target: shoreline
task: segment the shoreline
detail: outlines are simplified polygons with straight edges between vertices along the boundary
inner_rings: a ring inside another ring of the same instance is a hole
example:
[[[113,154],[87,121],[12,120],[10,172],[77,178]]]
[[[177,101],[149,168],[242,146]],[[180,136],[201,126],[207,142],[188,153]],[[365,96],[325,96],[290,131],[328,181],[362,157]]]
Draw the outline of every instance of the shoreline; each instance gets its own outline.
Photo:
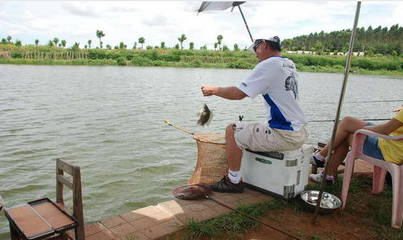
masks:
[[[120,64],[116,61],[112,59],[83,59],[61,60],[57,59],[53,60],[49,59],[22,59],[4,58],[0,58],[0,65],[30,65],[53,66],[106,66],[151,67],[162,67],[185,68],[204,68],[227,69],[253,69],[247,66],[246,68],[230,67],[224,63],[216,63],[212,64],[206,63],[194,64],[186,62],[149,62],[145,64],[134,64],[128,61],[124,64]],[[350,73],[359,75],[386,76],[403,77],[403,71],[379,70],[369,70],[355,67],[351,67]],[[344,69],[339,66],[309,66],[297,64],[297,70],[301,72],[322,73],[344,73]]]

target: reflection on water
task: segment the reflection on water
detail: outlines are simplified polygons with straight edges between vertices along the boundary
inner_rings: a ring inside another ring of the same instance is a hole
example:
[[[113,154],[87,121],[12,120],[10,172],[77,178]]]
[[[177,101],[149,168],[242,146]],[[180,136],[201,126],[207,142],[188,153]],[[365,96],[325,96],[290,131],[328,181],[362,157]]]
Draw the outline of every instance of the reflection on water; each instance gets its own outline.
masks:
[[[60,157],[81,166],[84,196],[85,220],[89,222],[144,206],[171,199],[171,189],[186,182],[194,167],[196,156],[196,145],[190,136],[164,124],[163,120],[167,119],[196,133],[209,132],[223,133],[226,125],[236,120],[239,115],[245,115],[244,121],[264,121],[265,115],[262,98],[233,101],[223,100],[216,97],[204,98],[200,91],[201,84],[214,84],[222,86],[236,85],[247,76],[250,70],[238,70],[114,67],[64,66],[24,66],[0,65],[0,194],[10,206],[46,196],[55,199],[55,158]],[[351,76],[346,95],[343,114],[366,118],[383,118],[392,116],[390,110],[402,103],[393,102],[375,103],[348,103],[355,102],[403,98],[397,89],[403,89],[403,79],[377,76]],[[334,119],[342,78],[342,74],[301,73],[300,89],[302,106],[309,120]],[[310,143],[329,138],[332,123],[309,123]],[[214,111],[214,119],[208,127],[201,127],[196,124],[198,111],[204,102]],[[0,239],[7,239],[8,228],[6,219],[2,216],[0,223]]]

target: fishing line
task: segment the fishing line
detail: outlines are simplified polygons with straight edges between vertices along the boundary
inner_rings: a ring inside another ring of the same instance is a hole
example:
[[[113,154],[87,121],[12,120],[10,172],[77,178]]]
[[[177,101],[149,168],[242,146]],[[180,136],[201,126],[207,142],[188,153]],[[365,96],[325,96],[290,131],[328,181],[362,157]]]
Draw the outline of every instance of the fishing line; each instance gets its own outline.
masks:
[[[368,100],[364,101],[348,101],[343,103],[376,103],[393,102],[403,102],[403,100]],[[322,104],[336,104],[336,102],[320,102]],[[319,102],[306,102],[307,103],[315,103],[315,104]]]
[[[383,121],[392,120],[389,118],[382,118],[378,119],[361,119],[364,121]],[[333,122],[336,120],[332,119],[327,119],[325,120],[311,120],[307,122]]]
[[[303,240],[292,234],[282,230],[278,228],[264,222],[259,220],[259,219],[253,217],[246,214],[219,201],[206,194],[204,198],[209,199],[220,205],[229,209],[239,214],[240,215],[265,226],[277,231],[294,239],[301,240]]]

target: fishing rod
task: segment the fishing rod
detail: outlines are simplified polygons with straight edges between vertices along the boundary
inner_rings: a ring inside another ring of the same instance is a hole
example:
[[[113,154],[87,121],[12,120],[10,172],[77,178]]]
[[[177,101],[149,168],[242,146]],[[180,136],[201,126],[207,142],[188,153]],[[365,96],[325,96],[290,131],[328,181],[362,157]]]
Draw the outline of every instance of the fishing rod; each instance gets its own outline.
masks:
[[[364,121],[383,121],[392,120],[389,118],[382,118],[378,119],[361,119]],[[335,120],[333,119],[327,119],[329,120],[325,119],[327,120],[311,120],[307,122],[335,122]]]
[[[272,229],[281,233],[293,239],[302,240],[302,239],[292,234],[282,230],[282,229],[275,227],[256,218],[248,215],[236,209],[225,204],[220,201],[213,198],[207,194],[205,196],[206,199],[209,199],[220,205],[233,211],[237,213],[243,217],[245,217],[251,220],[261,224]]]
[[[403,102],[403,100],[369,100],[365,101],[348,101],[344,103],[375,103],[392,102]],[[319,102],[322,104],[334,104],[337,102]],[[305,102],[308,103],[318,103],[316,102]]]
[[[265,226],[277,231],[294,239],[303,240],[296,236],[270,224],[262,221],[239,210],[211,196],[212,192],[211,186],[205,184],[197,183],[195,184],[190,184],[182,186],[175,188],[172,192],[174,197],[183,200],[203,200],[201,199],[211,200],[221,206],[233,211],[241,216],[249,219],[257,223],[263,224]]]
[[[357,1],[356,9],[352,31],[349,44],[349,49],[345,69],[344,73],[344,77],[341,91],[339,99],[339,102],[335,118],[335,122],[333,128],[331,140],[329,144],[329,150],[326,159],[324,171],[320,186],[319,194],[318,196],[318,200],[315,207],[315,213],[311,223],[317,223],[317,219],[321,202],[327,174],[328,170],[328,163],[331,158],[333,154],[334,148],[335,137],[338,124],[340,115],[341,114],[344,97],[348,79],[349,72],[351,64],[352,54],[358,21],[360,13],[361,1]]]

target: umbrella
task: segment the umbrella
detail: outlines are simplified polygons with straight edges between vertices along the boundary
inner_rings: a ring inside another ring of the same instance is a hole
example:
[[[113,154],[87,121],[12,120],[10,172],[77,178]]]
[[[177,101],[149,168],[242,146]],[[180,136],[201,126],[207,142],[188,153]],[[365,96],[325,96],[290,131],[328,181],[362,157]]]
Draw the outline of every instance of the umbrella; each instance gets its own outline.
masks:
[[[225,1],[203,1],[201,5],[197,11],[199,13],[206,11],[215,10],[225,10],[229,8],[233,8],[230,10],[233,11],[234,7],[238,7],[238,8],[240,12],[251,40],[252,42],[254,41],[247,23],[240,6],[242,4],[246,2],[244,1],[233,1],[235,2],[227,1],[229,2]]]

